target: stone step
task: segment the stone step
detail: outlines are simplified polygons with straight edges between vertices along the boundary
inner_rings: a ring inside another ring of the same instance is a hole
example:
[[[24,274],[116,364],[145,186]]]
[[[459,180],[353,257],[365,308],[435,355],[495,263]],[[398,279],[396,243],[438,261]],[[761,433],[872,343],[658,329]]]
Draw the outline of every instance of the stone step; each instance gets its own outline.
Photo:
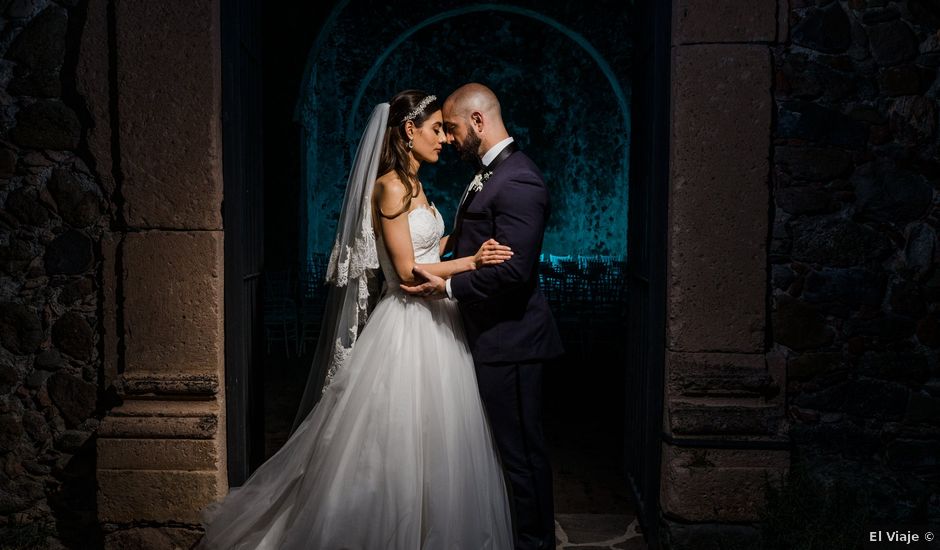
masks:
[[[638,520],[632,515],[600,514],[556,514],[555,519],[556,549],[578,548],[584,550],[602,549],[607,550],[646,550],[647,546],[644,540]]]

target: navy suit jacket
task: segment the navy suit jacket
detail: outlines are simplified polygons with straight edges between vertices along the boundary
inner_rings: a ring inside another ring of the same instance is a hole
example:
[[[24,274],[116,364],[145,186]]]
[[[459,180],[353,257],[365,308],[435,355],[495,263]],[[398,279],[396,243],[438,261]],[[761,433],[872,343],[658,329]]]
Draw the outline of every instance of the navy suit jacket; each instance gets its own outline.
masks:
[[[472,256],[487,239],[494,238],[501,244],[510,246],[515,255],[504,263],[458,274],[451,279],[451,290],[460,307],[471,351],[477,363],[502,363],[545,360],[558,356],[563,352],[560,336],[547,302],[538,285],[539,258],[550,207],[547,188],[537,167],[523,152],[517,150],[500,163],[479,192],[468,198],[457,219],[454,250],[455,257]]]

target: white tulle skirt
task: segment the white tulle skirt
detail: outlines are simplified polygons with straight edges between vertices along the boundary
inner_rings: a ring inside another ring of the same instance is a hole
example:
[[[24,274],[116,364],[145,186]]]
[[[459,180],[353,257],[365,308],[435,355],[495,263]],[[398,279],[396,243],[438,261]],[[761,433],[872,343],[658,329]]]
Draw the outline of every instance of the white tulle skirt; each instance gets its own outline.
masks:
[[[395,291],[381,298],[362,332],[344,369],[340,371],[317,405],[280,450],[254,472],[245,483],[202,511],[206,534],[198,549],[354,549],[375,550],[398,549],[512,549],[510,510],[502,473],[479,395],[474,369],[456,304],[448,300],[421,300]]]

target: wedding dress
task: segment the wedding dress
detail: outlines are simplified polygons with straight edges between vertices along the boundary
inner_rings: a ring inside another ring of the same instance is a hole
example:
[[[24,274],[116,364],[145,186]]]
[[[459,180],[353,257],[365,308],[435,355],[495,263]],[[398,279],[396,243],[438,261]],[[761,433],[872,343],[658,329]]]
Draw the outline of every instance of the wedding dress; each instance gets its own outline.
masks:
[[[473,363],[456,303],[449,300],[427,300],[410,296],[399,290],[399,279],[380,237],[376,240],[379,264],[388,283],[344,364],[335,374],[316,405],[283,447],[222,501],[210,505],[203,513],[207,534],[198,548],[253,549],[374,550],[397,549],[511,549],[512,541],[509,506],[503,477],[478,391]],[[420,206],[407,213],[416,263],[440,262],[439,243],[445,225],[437,209]]]

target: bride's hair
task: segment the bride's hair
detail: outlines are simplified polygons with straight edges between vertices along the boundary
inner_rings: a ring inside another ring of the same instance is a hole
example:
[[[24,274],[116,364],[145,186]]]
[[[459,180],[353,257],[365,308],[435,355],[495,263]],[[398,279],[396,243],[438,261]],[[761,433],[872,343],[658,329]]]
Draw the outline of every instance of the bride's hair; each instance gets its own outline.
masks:
[[[406,144],[408,140],[405,125],[406,119],[430,94],[420,90],[404,90],[395,95],[389,102],[388,126],[385,133],[379,168],[379,174],[384,174],[390,171],[395,171],[406,190],[402,209],[391,216],[387,216],[379,211],[383,217],[394,218],[410,209],[411,200],[414,196],[417,183],[417,173],[412,173],[409,150]],[[433,99],[415,116],[410,118],[416,127],[421,127],[429,115],[441,109],[441,104],[438,99]]]

